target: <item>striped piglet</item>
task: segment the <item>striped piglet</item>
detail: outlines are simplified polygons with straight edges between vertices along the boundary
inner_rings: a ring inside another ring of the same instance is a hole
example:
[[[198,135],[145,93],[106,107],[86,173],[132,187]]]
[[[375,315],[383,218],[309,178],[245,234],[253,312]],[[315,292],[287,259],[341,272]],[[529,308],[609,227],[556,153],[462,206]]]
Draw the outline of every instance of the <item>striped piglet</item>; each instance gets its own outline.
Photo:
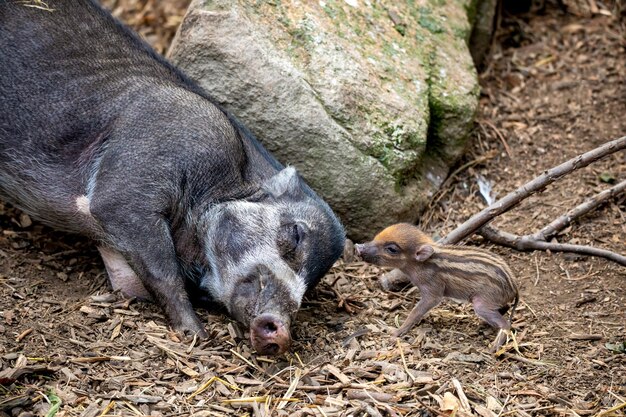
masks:
[[[513,314],[518,302],[519,294],[510,269],[504,260],[486,250],[470,247],[446,245],[437,245],[433,240],[411,224],[400,223],[388,227],[381,232],[370,242],[356,245],[356,250],[365,261],[373,264],[400,269],[421,292],[421,299],[408,316],[405,322],[393,333],[394,337],[400,337],[406,333],[446,297],[472,303],[475,313],[493,327],[501,330],[492,348],[493,352],[504,343],[504,336],[510,331]],[[509,309],[511,303],[513,305],[508,322],[503,316]]]

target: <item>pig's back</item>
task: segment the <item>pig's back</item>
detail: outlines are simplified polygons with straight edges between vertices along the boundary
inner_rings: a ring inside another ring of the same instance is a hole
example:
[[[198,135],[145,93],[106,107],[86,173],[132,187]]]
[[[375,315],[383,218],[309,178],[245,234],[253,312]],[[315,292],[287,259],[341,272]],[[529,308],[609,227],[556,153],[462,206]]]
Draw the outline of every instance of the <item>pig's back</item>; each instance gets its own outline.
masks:
[[[256,179],[274,175],[276,163],[253,138],[242,137],[224,112],[213,104],[208,96],[136,36],[92,1],[60,0],[48,3],[53,10],[45,10],[15,1],[0,0],[0,155],[0,198],[20,207],[35,217],[55,227],[79,231],[86,228],[76,204],[76,199],[87,193],[99,164],[105,164],[108,171],[103,176],[122,176],[139,188],[137,181],[154,182],[164,178],[174,181],[173,175],[199,174],[198,182],[218,173],[235,188],[243,175]],[[252,161],[265,172],[247,172],[246,161]]]
[[[175,72],[159,59],[147,46],[90,1],[67,0],[50,2],[52,10],[43,10],[38,7],[28,7],[29,2],[0,0],[0,97],[0,150],[25,150],[31,155],[37,152],[68,158],[67,152],[79,152],[111,123],[139,90],[166,83],[183,84]],[[61,146],[65,155],[53,152]]]

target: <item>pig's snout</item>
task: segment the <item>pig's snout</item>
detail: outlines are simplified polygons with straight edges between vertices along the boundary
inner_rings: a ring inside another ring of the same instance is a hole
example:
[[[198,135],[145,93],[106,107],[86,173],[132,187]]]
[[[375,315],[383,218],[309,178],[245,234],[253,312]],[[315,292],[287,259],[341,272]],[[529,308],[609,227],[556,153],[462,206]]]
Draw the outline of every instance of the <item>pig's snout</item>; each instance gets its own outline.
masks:
[[[283,321],[278,317],[272,314],[264,314],[255,318],[251,324],[251,342],[253,347],[259,354],[266,355],[277,355],[285,352],[289,347],[291,340],[289,330]]]

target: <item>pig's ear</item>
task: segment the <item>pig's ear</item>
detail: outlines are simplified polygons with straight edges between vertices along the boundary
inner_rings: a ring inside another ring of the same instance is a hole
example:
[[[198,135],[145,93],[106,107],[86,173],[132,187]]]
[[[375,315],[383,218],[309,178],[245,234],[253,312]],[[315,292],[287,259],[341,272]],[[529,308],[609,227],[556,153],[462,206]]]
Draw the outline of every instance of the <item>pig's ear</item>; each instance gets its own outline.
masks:
[[[301,181],[295,168],[291,167],[287,167],[266,181],[263,185],[262,189],[275,198],[278,198],[282,196],[297,196],[302,192]]]
[[[419,247],[418,247],[415,253],[415,260],[419,262],[423,262],[425,261],[433,255],[434,251],[433,247],[429,245],[423,245]]]

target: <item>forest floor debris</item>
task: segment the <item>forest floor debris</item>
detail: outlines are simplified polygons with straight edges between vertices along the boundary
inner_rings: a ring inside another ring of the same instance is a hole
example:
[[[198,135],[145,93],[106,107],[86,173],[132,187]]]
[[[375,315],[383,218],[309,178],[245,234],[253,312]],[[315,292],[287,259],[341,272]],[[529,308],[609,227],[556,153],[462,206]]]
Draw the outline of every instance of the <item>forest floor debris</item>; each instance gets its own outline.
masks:
[[[508,343],[497,358],[487,352],[496,332],[477,320],[470,306],[447,302],[432,311],[425,320],[397,343],[390,342],[389,332],[398,327],[420,295],[411,285],[397,292],[383,292],[377,279],[384,271],[361,262],[340,260],[317,288],[308,295],[293,330],[295,343],[289,353],[275,358],[257,356],[251,351],[246,332],[220,311],[200,311],[211,338],[185,345],[167,327],[165,318],[156,306],[124,299],[109,292],[103,266],[94,247],[88,241],[47,229],[9,206],[0,207],[0,415],[103,416],[107,415],[220,416],[240,415],[343,416],[618,416],[626,409],[626,269],[605,260],[568,254],[526,253],[490,246],[510,263],[521,289],[521,301],[514,322],[516,345]],[[600,12],[587,15],[567,13],[548,1],[546,10],[533,15],[504,17],[490,63],[481,75],[481,110],[471,149],[422,219],[421,228],[439,238],[486,206],[479,190],[478,175],[487,179],[497,199],[550,167],[626,132],[626,45],[619,13],[593,1]],[[592,195],[626,178],[626,163],[622,152],[571,175],[497,220],[496,226],[521,234],[537,229]],[[615,198],[555,236],[559,243],[590,244],[624,254],[626,247],[626,197]],[[117,16],[129,22],[161,52],[165,51],[188,2],[159,2],[152,0],[106,0]],[[468,244],[485,244],[476,236]]]

